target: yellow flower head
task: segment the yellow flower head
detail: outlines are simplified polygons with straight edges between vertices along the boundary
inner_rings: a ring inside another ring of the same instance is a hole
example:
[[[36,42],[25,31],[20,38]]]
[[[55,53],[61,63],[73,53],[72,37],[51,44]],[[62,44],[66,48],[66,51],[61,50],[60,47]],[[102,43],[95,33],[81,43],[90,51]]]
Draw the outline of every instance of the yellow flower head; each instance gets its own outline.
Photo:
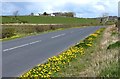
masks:
[[[91,44],[86,44],[86,45],[91,47],[93,45]]]

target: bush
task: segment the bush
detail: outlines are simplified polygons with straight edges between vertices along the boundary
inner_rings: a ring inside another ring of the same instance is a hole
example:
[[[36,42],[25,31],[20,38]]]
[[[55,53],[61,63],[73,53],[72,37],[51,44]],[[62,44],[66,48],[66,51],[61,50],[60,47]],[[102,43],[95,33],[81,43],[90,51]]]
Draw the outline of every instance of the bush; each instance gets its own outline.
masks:
[[[43,32],[44,30],[44,28],[39,26],[35,26],[37,27],[34,27],[36,32]]]
[[[107,49],[111,49],[118,48],[120,47],[120,41],[118,41],[114,43],[109,45],[107,48]]]
[[[15,29],[13,28],[3,28],[2,31],[2,38],[6,38],[11,37],[15,35],[14,32],[15,34]]]

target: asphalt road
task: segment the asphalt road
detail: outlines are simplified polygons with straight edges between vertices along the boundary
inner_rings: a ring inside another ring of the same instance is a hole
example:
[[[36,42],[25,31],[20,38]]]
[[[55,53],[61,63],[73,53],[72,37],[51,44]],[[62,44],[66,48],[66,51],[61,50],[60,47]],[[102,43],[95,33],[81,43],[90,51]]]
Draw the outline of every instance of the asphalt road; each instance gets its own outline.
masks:
[[[78,28],[74,28],[60,31],[48,33],[34,36],[30,36],[23,38],[13,40],[2,42],[2,76],[5,77],[15,77],[19,76],[24,72],[32,68],[36,65],[40,63],[43,63],[48,58],[58,54],[62,51],[69,47],[70,46],[78,42],[83,39],[90,34],[94,32],[98,29],[102,27],[100,26],[96,26],[98,27],[92,27]]]

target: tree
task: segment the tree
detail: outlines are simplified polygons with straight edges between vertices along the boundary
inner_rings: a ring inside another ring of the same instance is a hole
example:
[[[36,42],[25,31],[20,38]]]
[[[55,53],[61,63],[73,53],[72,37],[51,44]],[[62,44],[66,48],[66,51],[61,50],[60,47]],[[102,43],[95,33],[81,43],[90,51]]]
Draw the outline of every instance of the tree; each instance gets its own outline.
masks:
[[[39,16],[42,14],[38,13]]]
[[[57,13],[57,15],[61,16],[70,17],[74,17],[75,15],[75,13],[73,12],[65,12],[63,13]]]
[[[29,14],[32,16],[34,16],[34,13]]]
[[[43,15],[48,15],[47,12],[44,12]]]
[[[101,23],[105,24],[109,19],[109,15],[108,17],[109,14],[108,13],[104,13],[102,14]]]
[[[17,10],[13,12],[13,16],[17,17],[19,11]]]
[[[75,13],[73,12],[65,12],[64,15],[68,17],[74,17]]]

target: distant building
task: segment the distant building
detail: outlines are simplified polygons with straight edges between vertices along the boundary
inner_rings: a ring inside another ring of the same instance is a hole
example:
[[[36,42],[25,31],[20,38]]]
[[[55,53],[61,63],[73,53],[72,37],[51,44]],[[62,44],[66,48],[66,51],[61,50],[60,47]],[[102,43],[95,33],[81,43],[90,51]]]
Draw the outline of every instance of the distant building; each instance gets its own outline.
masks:
[[[40,16],[38,13],[36,14],[33,15],[35,16]]]
[[[54,16],[56,16],[52,13],[49,15]]]
[[[60,12],[55,12],[57,13],[51,13],[55,16],[62,16],[62,13]]]
[[[63,12],[65,13],[59,12],[55,12],[57,13],[51,13],[55,16],[59,16],[66,17],[74,17],[75,15],[75,13],[71,12]]]
[[[116,16],[108,16],[109,18],[109,20],[117,20],[119,18]]]
[[[68,17],[74,17],[75,15],[75,13],[73,12],[65,12],[61,13],[63,12],[50,13],[44,12],[43,14],[37,13],[38,14],[32,13],[28,16],[55,16]]]

